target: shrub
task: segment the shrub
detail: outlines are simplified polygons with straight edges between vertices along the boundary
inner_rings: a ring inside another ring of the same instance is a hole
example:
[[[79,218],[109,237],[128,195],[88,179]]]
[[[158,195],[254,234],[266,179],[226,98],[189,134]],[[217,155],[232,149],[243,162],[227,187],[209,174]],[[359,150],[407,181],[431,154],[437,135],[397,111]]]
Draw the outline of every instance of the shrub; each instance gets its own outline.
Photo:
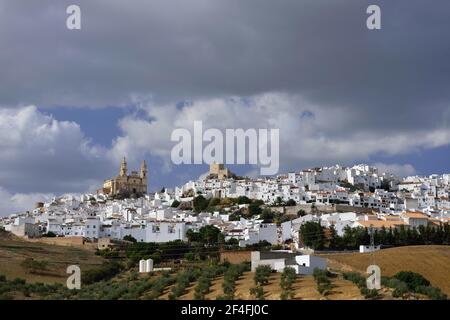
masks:
[[[282,289],[291,289],[294,282],[296,278],[296,270],[290,267],[286,267],[288,268],[284,268],[281,278],[280,285]]]
[[[2,293],[4,294],[0,294],[0,300],[12,300],[14,299],[12,295],[7,293]]]
[[[171,205],[171,207],[176,208],[180,205],[180,202],[178,200],[174,200]]]
[[[430,286],[429,281],[419,274],[417,273],[407,271],[403,271],[398,273],[392,278],[382,277],[382,283],[383,285],[394,289],[393,294],[394,297],[402,297],[409,292],[413,292],[426,295],[431,299],[436,300],[446,300],[447,296],[438,288]]]
[[[194,299],[197,300],[204,300],[205,295],[209,292],[209,289],[211,285],[212,280],[210,276],[208,275],[203,275],[205,276],[201,276],[198,280],[197,286],[195,288]]]
[[[202,211],[206,210],[206,209],[208,206],[209,202],[206,198],[201,195],[198,196],[193,199],[193,204],[194,210],[196,213],[200,213]]]
[[[262,210],[259,204],[254,202],[252,202],[248,207],[248,216],[250,217],[261,214],[262,212]]]
[[[28,272],[33,274],[33,273],[37,274],[47,270],[48,264],[48,262],[43,260],[42,261],[36,260],[32,258],[26,258],[21,264],[22,267]]]
[[[213,278],[218,275],[224,272],[223,268],[219,266],[212,266],[204,270],[204,271],[200,276],[198,279],[197,284],[194,290],[195,291],[194,295],[194,299],[197,300],[204,300],[205,295],[209,292],[209,289],[211,285]]]
[[[366,279],[360,274],[356,272],[345,272],[347,273],[343,273],[343,278],[352,282],[357,285],[360,289],[366,287]]]
[[[136,281],[139,277],[139,273],[135,271],[134,271],[130,273],[129,277],[129,281]]]
[[[352,281],[353,283],[357,285],[360,290],[361,294],[367,299],[369,299],[374,298],[378,296],[378,290],[374,289],[368,289],[367,287],[366,280],[361,274],[354,272],[345,272],[347,273],[343,273],[343,278],[346,280]],[[383,280],[382,278],[382,282],[383,284]]]
[[[363,296],[367,299],[370,299],[378,297],[378,290],[376,289],[360,288],[360,291]]]
[[[415,292],[416,288],[420,286],[429,286],[430,282],[420,274],[418,273],[413,272],[409,271],[401,271],[394,275],[394,279],[395,278],[405,283],[410,291]]]
[[[417,287],[416,288],[416,292],[428,296],[430,299],[435,300],[447,300],[447,295],[443,293],[442,292],[439,288],[434,287],[430,286],[419,286]]]
[[[137,242],[137,238],[136,240],[133,236],[129,235],[127,235],[123,237],[123,240],[128,241],[135,243]]]
[[[21,278],[15,278],[11,283],[16,286],[24,285],[26,284],[26,280]]]
[[[264,290],[262,286],[258,286],[250,289],[250,294],[256,298],[254,299],[260,300],[264,300]]]
[[[224,280],[222,284],[222,286],[224,294],[223,298],[229,300],[230,300],[234,299],[235,289],[235,283],[247,268],[247,264],[241,264],[237,265],[231,265],[228,269],[224,274]]]
[[[233,300],[234,298],[236,288],[234,280],[224,279],[224,281],[222,284],[223,291],[224,293],[224,297],[228,300]]]
[[[300,236],[305,246],[306,246],[315,250],[319,250],[323,248],[325,243],[324,228],[317,222],[310,221],[301,225],[300,230]]]
[[[189,261],[191,261],[191,262],[195,260],[195,254],[192,252],[187,252],[186,254],[185,252],[184,258]]]
[[[328,277],[328,273],[325,271],[318,268],[315,268],[313,274],[315,280],[317,284],[317,288],[319,293],[323,295],[327,295],[332,288],[331,282],[329,278]]]
[[[175,280],[175,284],[172,288],[171,293],[169,296],[169,299],[173,300],[182,295],[185,291],[186,287],[188,287],[190,283],[191,282],[198,278],[199,274],[198,272],[191,270],[187,270],[177,275]]]
[[[96,250],[95,254],[104,258],[108,259],[112,258],[116,258],[119,257],[119,251],[115,250],[107,249],[103,249],[105,250]]]
[[[119,283],[111,285],[112,284],[107,285],[108,290],[102,294],[102,299],[107,300],[117,300],[123,298],[121,297],[125,297],[128,292],[128,286],[126,282],[121,282]],[[95,292],[91,294],[95,296]]]
[[[210,207],[214,207],[220,205],[221,201],[220,198],[211,198],[208,205]]]
[[[261,265],[256,268],[254,277],[254,281],[257,286],[262,286],[268,284],[269,281],[269,277],[272,271],[271,267],[267,265]]]
[[[82,280],[84,284],[90,284],[104,280],[107,280],[112,278],[120,272],[123,268],[123,267],[120,263],[116,262],[105,262],[100,268],[92,269],[85,272],[84,273],[82,277]]]
[[[295,200],[291,199],[290,199],[286,202],[286,206],[296,206],[296,204]]]
[[[307,214],[305,210],[301,209],[297,212],[297,216],[300,217],[305,216]]]
[[[156,300],[163,292],[166,287],[170,285],[175,281],[174,278],[170,277],[170,275],[166,273],[162,273],[159,277],[155,279],[151,286],[151,290],[150,294],[147,295],[147,298],[151,300]]]
[[[280,300],[288,300],[293,299],[294,295],[295,294],[291,291],[283,290],[282,291],[280,295]]]
[[[295,281],[296,277],[296,273],[295,269],[288,267],[286,269],[285,267],[281,276],[280,285],[282,291],[280,295],[280,299],[284,300],[291,299],[294,297],[294,293],[292,287],[292,286]]]
[[[409,292],[407,284],[402,281],[395,278],[389,278],[385,279],[382,279],[382,284],[386,286],[394,289],[393,293],[392,294],[394,298],[402,297],[407,293]]]
[[[43,237],[47,237],[51,238],[56,237],[56,234],[50,231],[48,232],[47,233],[42,235]]]

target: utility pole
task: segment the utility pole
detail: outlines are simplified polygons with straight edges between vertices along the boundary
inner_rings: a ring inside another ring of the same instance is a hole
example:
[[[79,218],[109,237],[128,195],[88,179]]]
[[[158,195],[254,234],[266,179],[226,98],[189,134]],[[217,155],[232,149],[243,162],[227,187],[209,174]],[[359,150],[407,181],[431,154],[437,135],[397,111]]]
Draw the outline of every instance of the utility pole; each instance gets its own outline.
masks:
[[[371,259],[370,257],[371,262],[366,272],[370,274],[369,279],[368,277],[366,281],[368,289],[375,289],[379,290],[381,287],[381,277],[380,268],[376,265],[375,264],[374,243],[374,229],[372,224],[371,224],[369,229],[370,235],[370,239]]]
[[[371,265],[373,265],[375,264],[374,253],[374,229],[372,223],[369,228],[370,241],[371,257]]]

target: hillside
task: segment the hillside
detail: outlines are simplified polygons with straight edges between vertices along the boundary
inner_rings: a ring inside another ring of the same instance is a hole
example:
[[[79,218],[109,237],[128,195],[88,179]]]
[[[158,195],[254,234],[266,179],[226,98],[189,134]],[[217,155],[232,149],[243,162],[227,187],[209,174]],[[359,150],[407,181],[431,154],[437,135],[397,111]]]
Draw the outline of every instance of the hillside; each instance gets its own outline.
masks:
[[[431,282],[433,286],[438,287],[448,295],[450,295],[450,246],[409,246],[407,247],[401,247],[386,249],[374,253],[374,261],[381,269],[382,276],[391,276],[400,271],[413,271],[421,274]],[[346,254],[341,254],[325,255],[329,260],[329,266],[334,269],[339,270],[352,270],[364,272],[371,261],[371,254],[351,253]]]
[[[363,299],[358,288],[352,282],[337,278],[332,280],[333,289],[326,297],[322,296],[317,290],[317,286],[312,276],[298,276],[293,286],[295,294],[294,300],[356,300]],[[249,272],[245,272],[241,278],[236,283],[236,291],[235,298],[238,300],[250,300],[254,299],[249,292],[250,288],[255,286],[253,278],[255,273]],[[272,273],[268,285],[264,286],[265,300],[279,300],[281,292],[280,283],[281,273]],[[223,290],[222,285],[223,281],[223,277],[218,277],[213,280],[210,292],[206,295],[206,299],[210,300],[214,300],[223,294]],[[180,300],[190,300],[194,299],[194,290],[196,283],[191,283],[184,294],[180,298]],[[165,288],[163,294],[158,298],[163,300],[167,299],[172,286]]]
[[[93,250],[75,247],[60,246],[26,241],[5,233],[0,233],[0,275],[5,275],[9,281],[3,283],[3,294],[8,294],[10,288],[15,285],[11,282],[14,278],[26,279],[28,283],[64,284],[67,277],[65,272],[67,265],[78,264],[82,270],[97,269],[105,260],[95,255]],[[69,291],[63,287],[49,287],[46,294],[41,294],[39,287],[30,287],[24,291],[25,284],[16,288],[12,297],[18,299],[26,298],[39,299],[46,297],[57,299],[169,299],[169,294],[173,293],[174,286],[179,284],[178,275],[187,272],[186,266],[180,265],[170,272],[157,272],[147,275],[139,274],[135,268],[123,270],[111,279],[84,285],[81,291]],[[374,253],[374,262],[381,267],[383,276],[391,276],[400,271],[413,271],[421,274],[446,293],[450,294],[450,246],[416,246],[387,249]],[[342,273],[346,271],[358,271],[363,273],[371,261],[371,254],[350,253],[324,255],[328,258],[330,270],[337,272],[336,276],[330,275],[331,289],[325,296],[318,292],[317,284],[312,276],[298,276],[293,283],[294,300],[357,300],[364,299],[358,287],[352,282],[343,279]],[[212,269],[215,273],[211,277],[211,283],[205,299],[214,300],[223,296],[224,271],[229,267],[206,264],[202,262],[197,265],[192,265],[189,274],[197,276],[187,281],[182,290],[175,298],[182,300],[193,300],[195,289],[200,281],[199,277]],[[250,294],[250,289],[255,287],[254,273],[242,270],[236,282],[235,298],[241,300],[255,299]],[[278,300],[282,291],[280,285],[281,273],[270,273],[268,284],[264,285],[264,298],[268,300]],[[28,272],[22,265],[23,261],[28,258],[48,262],[48,266],[37,274]],[[378,299],[392,299],[391,291],[382,289]]]
[[[80,248],[59,246],[40,243],[29,242],[16,237],[4,232],[0,232],[0,275],[5,275],[8,279],[21,278],[29,282],[56,283],[65,283],[67,278],[66,270],[67,266],[74,264],[79,265],[83,271],[100,265],[104,260],[94,254],[94,251]],[[21,265],[26,258],[32,258],[39,261],[47,261],[48,265],[45,271],[39,272],[39,274],[32,274],[28,272]]]

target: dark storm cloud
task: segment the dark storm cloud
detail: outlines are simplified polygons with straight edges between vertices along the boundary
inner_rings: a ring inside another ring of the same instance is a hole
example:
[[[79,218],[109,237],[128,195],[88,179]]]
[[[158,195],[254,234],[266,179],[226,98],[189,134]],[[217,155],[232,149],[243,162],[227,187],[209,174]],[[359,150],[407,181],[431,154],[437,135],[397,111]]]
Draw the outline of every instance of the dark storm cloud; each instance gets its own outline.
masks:
[[[358,127],[371,126],[379,120],[386,127],[407,127],[413,125],[443,125],[435,116],[448,107],[450,76],[450,42],[449,2],[444,0],[430,1],[371,1],[351,0],[341,1],[317,0],[303,1],[239,0],[209,1],[205,0],[175,1],[108,0],[80,1],[0,1],[0,70],[0,103],[9,106],[19,104],[94,106],[129,104],[133,95],[152,95],[156,100],[172,101],[229,95],[248,96],[264,92],[277,91],[300,94],[313,103],[325,106],[347,108],[348,112],[361,112],[360,122],[353,124]],[[65,8],[74,2],[82,7],[82,31],[68,31],[65,27]],[[370,31],[365,27],[366,9],[369,4],[379,4],[382,9],[382,31]]]

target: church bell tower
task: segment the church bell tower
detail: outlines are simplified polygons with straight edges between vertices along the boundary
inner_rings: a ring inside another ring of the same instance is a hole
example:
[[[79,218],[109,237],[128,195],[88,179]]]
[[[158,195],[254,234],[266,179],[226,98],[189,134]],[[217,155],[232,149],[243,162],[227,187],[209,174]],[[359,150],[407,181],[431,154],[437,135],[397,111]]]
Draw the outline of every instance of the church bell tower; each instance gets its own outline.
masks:
[[[124,157],[120,167],[120,176],[123,176],[121,177],[127,176],[127,165],[126,158]]]
[[[147,179],[147,175],[148,171],[146,162],[144,159],[143,162],[141,164],[140,177],[143,179]]]

